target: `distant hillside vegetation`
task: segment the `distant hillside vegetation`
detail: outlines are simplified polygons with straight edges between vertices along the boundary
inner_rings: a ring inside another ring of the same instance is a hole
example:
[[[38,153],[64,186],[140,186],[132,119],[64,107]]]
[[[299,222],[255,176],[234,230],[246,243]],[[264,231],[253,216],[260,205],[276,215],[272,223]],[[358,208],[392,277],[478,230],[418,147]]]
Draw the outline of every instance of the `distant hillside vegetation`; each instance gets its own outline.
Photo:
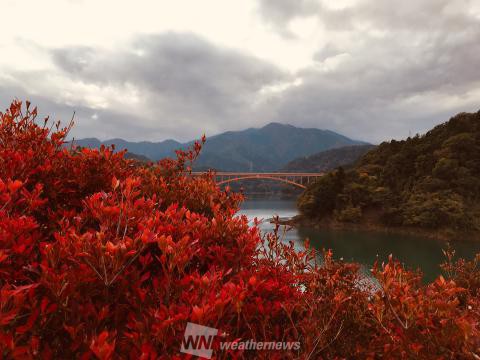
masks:
[[[309,156],[296,159],[288,163],[282,170],[289,172],[323,172],[333,170],[341,166],[348,166],[353,164],[364,155],[376,146],[368,144],[366,145],[357,145],[349,146],[323,151]]]
[[[271,171],[280,169],[290,161],[298,157],[310,155],[317,152],[350,145],[365,144],[359,141],[353,140],[332,131],[312,128],[300,128],[290,125],[272,123],[260,128],[251,128],[241,131],[231,131],[208,137],[200,156],[195,163],[196,169],[203,169],[212,168],[224,171]],[[189,147],[193,142],[181,143],[174,140],[168,140],[161,142],[129,142],[122,139],[113,139],[102,142],[95,138],[75,140],[76,145],[88,147],[98,147],[102,144],[107,145],[115,144],[117,150],[128,149],[129,152],[145,156],[155,161],[167,157],[174,156],[176,149]]]
[[[143,155],[136,154],[131,152],[127,152],[124,157],[127,159],[131,159],[143,162],[151,162],[151,160],[147,157]]]
[[[366,154],[355,168],[347,171],[333,171],[308,188],[298,201],[298,206],[304,217],[321,221],[326,220],[338,222],[376,223],[386,226],[416,227],[426,229],[438,230],[452,233],[478,231],[480,227],[480,112],[475,113],[461,113],[422,136],[418,136],[402,141],[385,142]]]

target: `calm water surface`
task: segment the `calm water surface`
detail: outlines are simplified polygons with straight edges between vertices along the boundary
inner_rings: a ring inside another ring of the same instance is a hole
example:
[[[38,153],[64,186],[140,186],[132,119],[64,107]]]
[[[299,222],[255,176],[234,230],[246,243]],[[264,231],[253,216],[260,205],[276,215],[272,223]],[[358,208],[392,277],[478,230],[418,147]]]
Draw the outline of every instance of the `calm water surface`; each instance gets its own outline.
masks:
[[[363,264],[365,268],[370,268],[377,258],[381,261],[388,260],[388,254],[392,254],[410,268],[423,270],[425,281],[431,281],[441,273],[439,266],[444,260],[442,249],[446,248],[446,242],[414,236],[356,231],[322,230],[310,228],[297,228],[286,233],[286,241],[293,240],[298,248],[302,247],[304,239],[309,238],[312,246],[318,249],[332,249],[335,258],[342,258],[346,261],[354,261]],[[262,231],[270,231],[274,227],[266,220],[275,215],[282,217],[291,217],[297,214],[294,199],[290,200],[261,198],[252,198],[245,201],[240,212],[252,220],[256,217],[260,219],[265,219],[261,226]],[[471,259],[475,253],[480,252],[480,242],[456,242],[451,244],[456,251],[457,256]]]

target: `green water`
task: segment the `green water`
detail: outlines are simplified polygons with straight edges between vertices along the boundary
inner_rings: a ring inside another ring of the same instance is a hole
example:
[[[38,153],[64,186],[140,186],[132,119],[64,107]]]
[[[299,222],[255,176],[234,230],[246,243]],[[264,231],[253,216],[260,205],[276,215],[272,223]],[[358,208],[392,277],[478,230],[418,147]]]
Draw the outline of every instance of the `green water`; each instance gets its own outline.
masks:
[[[444,260],[442,249],[446,248],[446,242],[416,236],[357,231],[321,230],[310,228],[299,228],[290,230],[286,235],[286,241],[293,240],[299,249],[303,246],[304,239],[309,238],[312,246],[318,249],[332,249],[335,258],[342,258],[346,261],[354,261],[362,264],[366,269],[370,269],[375,260],[386,261],[391,253],[407,267],[413,269],[420,269],[424,274],[424,281],[431,281],[441,273],[440,265]],[[297,214],[295,206],[295,200],[287,200],[259,198],[246,200],[242,207],[241,213],[246,215],[251,220],[256,217],[260,219],[268,219],[275,215],[282,217],[291,217]],[[480,242],[455,242],[450,244],[455,250],[457,256],[469,259],[473,258],[474,254],[480,252]],[[262,231],[270,231],[274,227],[267,220],[261,224]]]

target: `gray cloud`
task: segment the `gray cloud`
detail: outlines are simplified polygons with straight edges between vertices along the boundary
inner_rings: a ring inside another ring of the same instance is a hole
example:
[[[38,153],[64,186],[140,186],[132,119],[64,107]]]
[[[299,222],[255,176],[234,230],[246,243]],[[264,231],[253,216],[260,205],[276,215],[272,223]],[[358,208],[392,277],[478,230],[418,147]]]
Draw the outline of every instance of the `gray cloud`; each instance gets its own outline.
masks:
[[[319,50],[314,54],[315,65],[300,71],[298,76],[303,79],[303,85],[287,90],[269,104],[277,108],[277,121],[287,121],[299,124],[329,128],[342,132],[347,135],[377,141],[393,137],[406,137],[411,132],[424,131],[459,111],[473,111],[480,108],[479,88],[480,82],[480,20],[469,13],[465,2],[440,0],[414,1],[404,1],[393,6],[389,3],[369,0],[341,10],[328,10],[324,7],[321,12],[317,12],[318,21],[327,28],[331,36],[328,43],[319,44]],[[299,11],[290,10],[291,16],[281,21],[287,22],[301,14],[302,5]],[[272,20],[277,19],[276,13],[272,11]],[[283,9],[282,4],[277,4],[278,8]]]
[[[58,101],[42,95],[29,93],[19,86],[0,86],[0,111],[4,111],[8,108],[10,103],[15,99],[22,101],[29,100],[32,104],[38,108],[38,115],[37,119],[41,121],[48,116],[51,121],[60,121],[63,126],[67,126],[72,118],[74,122],[74,130],[72,134],[75,138],[96,137],[105,139],[115,137],[119,137],[128,139],[132,138],[132,134],[141,133],[154,133],[158,132],[158,128],[149,128],[142,125],[143,121],[141,118],[111,110],[93,109],[87,106],[76,104],[75,106],[67,104],[62,101]]]
[[[341,50],[334,45],[330,43],[328,43],[324,46],[314,54],[313,58],[317,61],[322,62],[328,59],[329,58],[344,54]]]
[[[148,107],[143,115],[151,119],[150,125],[160,127],[170,123],[166,130],[173,136],[185,138],[185,133],[189,136],[200,136],[204,131],[217,132],[226,128],[235,128],[251,121],[258,92],[265,86],[273,85],[286,80],[289,76],[273,66],[258,59],[235,51],[217,47],[192,34],[168,33],[164,34],[138,37],[129,49],[114,52],[88,48],[66,48],[53,50],[52,54],[55,64],[65,73],[77,80],[102,86],[122,87],[128,85],[139,90],[139,95]]]
[[[321,8],[320,4],[315,0],[258,0],[258,11],[264,20],[285,37],[295,37],[288,28],[289,23],[294,19],[298,17],[315,16],[316,14]]]
[[[333,9],[330,2],[326,0],[300,0],[296,1],[286,0],[258,0],[258,12],[265,21],[274,25],[280,34],[285,34],[285,29],[291,21],[297,18],[314,17],[318,18],[319,22],[327,28],[343,31],[351,31],[358,28],[358,24],[363,27],[367,25],[389,31],[393,30],[422,31],[432,32],[437,29],[443,29],[446,25],[451,32],[461,30],[464,26],[479,21],[468,12],[469,6],[476,0],[424,0],[420,1],[406,0],[393,4],[387,1],[362,0],[354,1],[352,5]]]

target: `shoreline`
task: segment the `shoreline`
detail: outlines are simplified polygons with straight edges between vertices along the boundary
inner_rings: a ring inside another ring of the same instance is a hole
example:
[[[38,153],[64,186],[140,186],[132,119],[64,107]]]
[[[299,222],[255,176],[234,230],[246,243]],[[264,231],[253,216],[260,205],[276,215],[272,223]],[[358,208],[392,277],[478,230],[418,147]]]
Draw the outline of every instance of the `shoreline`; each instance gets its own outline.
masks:
[[[318,220],[304,217],[300,214],[290,218],[281,218],[276,221],[272,218],[268,220],[272,223],[277,223],[281,225],[291,226],[296,228],[301,227],[308,227],[316,229],[331,230],[345,230],[371,232],[379,232],[389,234],[397,234],[421,237],[439,241],[458,242],[480,242],[480,235],[476,232],[456,232],[450,229],[436,230],[431,230],[412,227],[388,227],[384,225],[372,223],[345,223],[332,220]]]

